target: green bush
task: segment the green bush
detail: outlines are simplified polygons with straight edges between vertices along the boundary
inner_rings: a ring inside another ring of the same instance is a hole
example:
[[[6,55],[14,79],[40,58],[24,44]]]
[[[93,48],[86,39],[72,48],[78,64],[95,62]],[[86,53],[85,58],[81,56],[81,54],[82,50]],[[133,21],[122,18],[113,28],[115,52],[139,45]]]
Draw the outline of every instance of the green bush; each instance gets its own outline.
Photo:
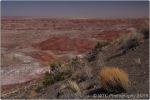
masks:
[[[46,72],[43,80],[43,86],[46,87],[49,85],[53,84],[58,81],[60,81],[64,79],[64,73],[62,72],[58,72],[53,74],[48,72]]]
[[[109,44],[109,42],[105,41],[100,42],[99,40],[95,46],[95,49],[103,49],[101,48]]]
[[[60,67],[61,67],[61,63],[52,63],[51,65],[50,63],[51,70],[54,71],[59,71]]]
[[[54,83],[55,79],[54,80],[54,75],[48,72],[46,72],[43,80],[43,86],[45,86],[45,87],[49,85]]]
[[[55,75],[54,77],[55,81],[60,81],[64,79],[64,72],[59,72],[56,74]]]

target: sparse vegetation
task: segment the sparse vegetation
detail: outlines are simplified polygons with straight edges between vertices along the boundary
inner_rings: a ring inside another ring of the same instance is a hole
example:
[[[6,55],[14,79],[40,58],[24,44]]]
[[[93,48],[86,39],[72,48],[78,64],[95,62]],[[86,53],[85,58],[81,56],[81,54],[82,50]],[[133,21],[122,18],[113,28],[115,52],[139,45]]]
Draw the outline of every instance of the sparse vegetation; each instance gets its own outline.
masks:
[[[58,63],[54,62],[56,63],[51,63],[50,66],[51,71],[55,72],[59,72],[61,69],[61,63],[59,61]]]
[[[137,31],[136,29],[132,28],[128,30],[130,31],[128,33],[123,35],[117,40],[120,46],[119,45],[119,50],[121,50],[122,49],[124,53],[128,50],[134,48],[140,44],[142,41],[143,43],[143,35],[138,32]]]
[[[128,76],[128,74],[121,69],[114,67],[110,68],[112,67],[104,67],[100,72],[100,81],[102,88],[106,89],[108,92],[112,93],[116,93],[123,92],[127,90],[129,81]]]
[[[63,71],[65,75],[71,76],[74,71],[74,70],[73,66],[69,63],[70,64],[65,64],[65,65],[61,67],[63,67],[62,70]]]
[[[68,81],[68,88],[70,88],[73,92],[77,93],[76,92],[80,93],[80,89],[76,82],[69,80]]]
[[[96,44],[94,49],[98,50],[96,49],[100,50],[103,49],[101,48],[109,44],[109,42],[107,41],[98,41],[97,44]]]
[[[76,80],[80,82],[82,82],[89,79],[93,77],[92,70],[92,68],[90,66],[86,65],[84,66],[82,66],[82,68],[75,71],[72,76],[72,78],[71,76],[72,80]]]
[[[48,72],[46,72],[43,80],[43,86],[46,87],[49,85],[54,83],[55,79],[54,80],[54,75]]]
[[[59,72],[54,75],[54,80],[56,81],[60,81],[64,79],[64,72]]]
[[[72,59],[71,62],[71,67],[72,65],[75,69],[75,67],[79,67],[80,63],[80,61],[78,57],[76,57]]]
[[[149,38],[149,21],[147,19],[144,24],[140,27],[139,32],[141,32],[144,36],[145,39]]]
[[[101,49],[109,44],[109,42],[107,41],[98,41],[97,43],[91,52],[89,53],[87,58],[89,62],[95,60],[100,50],[101,51],[103,50]]]
[[[66,64],[62,65],[61,63],[54,63],[50,64],[50,68],[52,72],[46,72],[43,79],[43,86],[46,87],[51,84],[53,84],[58,81],[64,80],[65,75],[71,76],[72,72],[74,71],[73,66],[74,64],[74,66],[79,63],[78,59],[76,58],[72,60],[71,64]],[[40,89],[36,90],[39,91],[39,90]]]
[[[58,81],[60,81],[64,79],[64,73],[62,72],[58,72],[54,74],[52,73],[46,72],[43,80],[43,86],[46,87],[51,84],[53,84]]]

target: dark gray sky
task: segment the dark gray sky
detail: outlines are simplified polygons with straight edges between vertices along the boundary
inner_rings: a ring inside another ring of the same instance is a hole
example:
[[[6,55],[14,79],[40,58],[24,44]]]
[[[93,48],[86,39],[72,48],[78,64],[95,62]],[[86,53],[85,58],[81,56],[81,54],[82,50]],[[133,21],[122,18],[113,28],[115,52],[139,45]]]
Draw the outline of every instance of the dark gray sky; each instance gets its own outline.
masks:
[[[149,13],[149,2],[147,1],[2,1],[1,3],[2,13],[1,11],[2,16],[41,16],[60,17],[70,17],[77,18],[75,17],[82,18],[118,18],[127,17],[125,18],[132,17],[141,17],[145,16],[148,17]]]

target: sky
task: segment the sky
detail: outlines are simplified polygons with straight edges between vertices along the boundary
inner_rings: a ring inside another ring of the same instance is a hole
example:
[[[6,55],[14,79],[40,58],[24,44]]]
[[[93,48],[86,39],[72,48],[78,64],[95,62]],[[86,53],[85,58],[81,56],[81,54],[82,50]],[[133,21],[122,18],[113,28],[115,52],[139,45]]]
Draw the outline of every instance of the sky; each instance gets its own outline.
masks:
[[[44,16],[53,17],[74,18],[117,18],[142,17],[148,17],[149,15],[149,2],[147,1],[2,1],[1,4],[1,15],[4,16]]]

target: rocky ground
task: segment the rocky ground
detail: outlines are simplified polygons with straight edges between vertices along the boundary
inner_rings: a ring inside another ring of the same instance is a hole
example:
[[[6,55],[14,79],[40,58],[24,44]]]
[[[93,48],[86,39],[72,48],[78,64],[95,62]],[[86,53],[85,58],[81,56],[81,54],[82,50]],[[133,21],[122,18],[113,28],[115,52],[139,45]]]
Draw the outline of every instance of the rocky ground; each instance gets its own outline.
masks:
[[[132,49],[127,50],[126,54],[118,55],[117,56],[118,52],[122,52],[122,50],[117,50],[118,45],[113,44],[112,41],[117,39],[121,35],[126,33],[128,28],[132,27],[137,28],[143,24],[146,19],[132,19],[116,20],[82,19],[75,20],[71,19],[70,20],[64,19],[33,18],[22,18],[6,17],[2,19],[2,45],[1,50],[2,54],[1,74],[2,98],[12,98],[10,99],[19,98],[17,99],[26,98],[38,98],[43,99],[58,98],[109,98],[148,98],[149,90],[149,40],[144,38],[144,42]],[[118,67],[124,70],[128,73],[130,82],[129,88],[126,93],[116,94],[110,94],[106,91],[102,89],[99,80],[99,72],[103,66]],[[80,60],[80,64],[76,66],[75,71],[71,73],[71,75],[67,76],[62,80],[58,81],[53,84],[41,89],[40,92],[36,92],[35,89],[40,86],[43,79],[43,74],[47,71],[49,71],[49,63],[59,61],[63,63],[67,63],[76,56],[78,56]],[[80,88],[81,92],[80,93],[76,92],[76,93],[71,90],[67,88],[61,88],[66,85],[68,80],[72,80],[76,82]],[[103,41],[107,40],[110,44],[104,47],[102,51],[94,52],[93,53],[93,49],[98,41]],[[103,97],[99,94],[103,94]]]

